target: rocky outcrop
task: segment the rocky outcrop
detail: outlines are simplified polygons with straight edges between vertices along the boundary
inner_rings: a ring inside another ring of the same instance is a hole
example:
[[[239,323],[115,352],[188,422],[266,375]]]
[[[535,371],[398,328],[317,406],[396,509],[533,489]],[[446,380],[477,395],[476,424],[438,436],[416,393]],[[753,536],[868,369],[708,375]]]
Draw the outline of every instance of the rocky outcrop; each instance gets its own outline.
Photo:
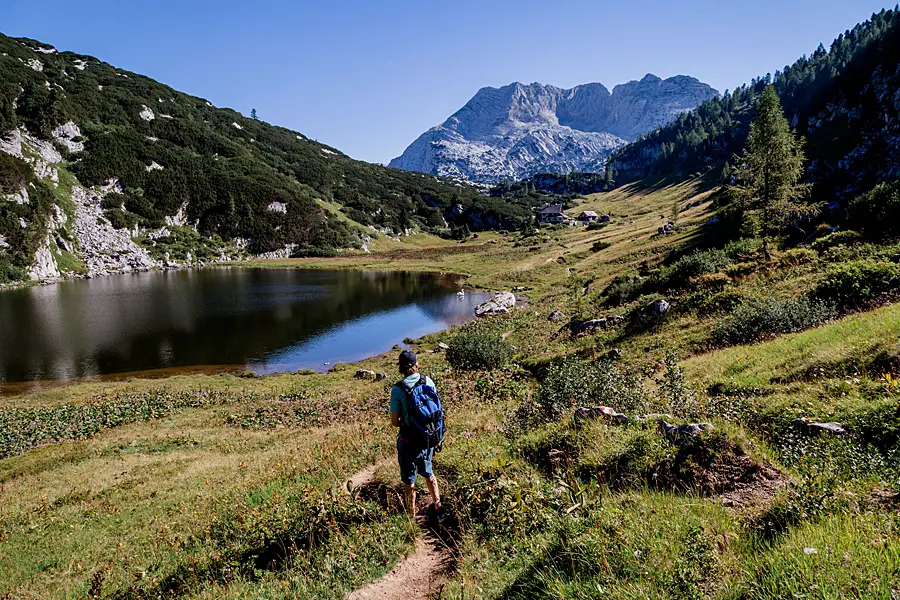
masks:
[[[537,83],[526,85],[517,82],[501,88],[483,88],[463,107],[442,124],[427,131],[410,145],[401,156],[391,161],[391,167],[489,184],[525,178],[541,172],[598,171],[612,151],[639,136],[671,121],[681,112],[691,109],[718,94],[714,89],[691,77],[679,76],[664,80],[649,74],[643,79],[616,86],[611,93],[601,83],[590,83],[567,90]]]
[[[514,294],[510,292],[500,292],[486,302],[481,304],[475,308],[475,315],[479,317],[502,314],[507,314],[515,308],[516,302],[516,298]]]
[[[115,272],[125,272],[147,270],[161,266],[158,262],[152,259],[147,251],[132,240],[127,230],[114,228],[104,215],[101,204],[102,192],[90,191],[76,184],[72,190],[72,199],[75,205],[75,220],[71,227],[79,242],[81,250],[81,257],[87,266],[89,276],[103,275]]]

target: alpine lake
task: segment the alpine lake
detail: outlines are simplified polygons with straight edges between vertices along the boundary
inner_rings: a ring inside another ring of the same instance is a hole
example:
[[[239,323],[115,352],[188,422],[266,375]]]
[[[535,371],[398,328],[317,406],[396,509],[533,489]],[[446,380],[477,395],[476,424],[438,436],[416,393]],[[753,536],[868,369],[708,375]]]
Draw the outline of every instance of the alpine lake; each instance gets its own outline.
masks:
[[[260,374],[308,369],[323,371],[338,362],[351,362],[387,351],[407,338],[416,338],[471,320],[476,306],[490,297],[487,293],[467,290],[460,296],[459,277],[444,274],[380,271],[215,267],[172,271],[155,271],[77,280],[0,292],[0,393],[18,393],[41,387],[48,382],[113,377],[165,375],[185,371],[248,370]]]

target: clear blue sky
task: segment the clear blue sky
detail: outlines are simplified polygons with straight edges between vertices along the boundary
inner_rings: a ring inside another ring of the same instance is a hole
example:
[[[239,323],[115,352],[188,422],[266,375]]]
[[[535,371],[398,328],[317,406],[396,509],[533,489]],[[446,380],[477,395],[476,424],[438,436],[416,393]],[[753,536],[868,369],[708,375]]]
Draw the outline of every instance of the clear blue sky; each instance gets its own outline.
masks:
[[[93,55],[116,66],[150,76],[177,89],[248,114],[254,106],[263,120],[292,128],[363,160],[386,163],[426,129],[440,123],[482,87],[534,81],[566,87],[597,80],[611,87],[651,72],[663,77],[679,74],[693,75],[722,91],[789,64],[882,8],[894,6],[881,0],[682,0],[678,1],[532,0],[377,1],[311,0],[202,1],[190,0],[3,0],[0,33],[34,38],[66,50]]]

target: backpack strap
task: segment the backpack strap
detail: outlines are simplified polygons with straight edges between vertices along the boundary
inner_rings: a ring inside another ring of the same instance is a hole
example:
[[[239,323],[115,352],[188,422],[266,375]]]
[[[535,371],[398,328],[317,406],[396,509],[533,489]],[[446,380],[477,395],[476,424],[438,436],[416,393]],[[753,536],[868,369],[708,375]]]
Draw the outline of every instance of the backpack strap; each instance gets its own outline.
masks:
[[[427,379],[424,375],[419,374],[419,380],[412,386],[408,386],[405,382],[405,378],[400,380],[396,385],[404,391],[406,399],[406,418],[408,421],[411,410],[411,403],[413,396],[413,390],[420,385],[424,385]],[[405,422],[401,424],[401,432],[410,425]]]

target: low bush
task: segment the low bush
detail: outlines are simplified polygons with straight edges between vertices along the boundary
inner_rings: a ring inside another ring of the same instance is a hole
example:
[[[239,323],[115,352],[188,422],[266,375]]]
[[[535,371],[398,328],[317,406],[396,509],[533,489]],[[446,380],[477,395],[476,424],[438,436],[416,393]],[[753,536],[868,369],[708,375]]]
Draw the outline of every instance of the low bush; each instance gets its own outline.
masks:
[[[859,233],[849,230],[844,231],[840,231],[828,234],[816,240],[810,244],[810,248],[820,253],[824,252],[829,249],[837,246],[854,244],[861,241],[862,237]]]
[[[818,254],[815,250],[808,248],[793,248],[781,254],[778,258],[779,264],[786,267],[798,266],[815,262],[818,258]]]
[[[567,360],[548,367],[546,377],[537,392],[535,402],[543,419],[547,421],[555,420],[579,406],[607,405],[627,414],[642,414],[648,412],[650,403],[639,374],[606,361],[586,362],[574,360]]]
[[[799,331],[822,324],[833,315],[833,309],[827,304],[821,301],[806,298],[798,299],[781,299],[770,297],[749,299],[736,308],[733,314],[718,325],[711,335],[711,341],[716,345],[736,345],[758,341],[771,334],[781,334]]]
[[[897,291],[900,286],[900,264],[867,259],[833,265],[815,290],[815,295],[840,307],[851,308],[856,307],[885,293]]]
[[[869,235],[888,235],[900,233],[900,180],[889,183],[882,183],[867,193],[852,199],[848,206],[848,219],[850,223]]]
[[[699,315],[703,316],[732,311],[745,301],[746,297],[739,289],[727,289],[713,294],[709,294],[705,292],[698,292],[698,298],[694,308]]]
[[[604,304],[612,306],[620,306],[629,302],[641,296],[646,286],[646,280],[639,277],[616,276],[604,291]]]
[[[599,240],[592,245],[591,250],[594,252],[598,252],[608,248],[613,244],[602,240]]]
[[[514,355],[514,348],[499,335],[493,333],[478,331],[467,331],[456,334],[451,340],[446,354],[448,362],[456,369],[472,370],[502,368],[510,364]]]

